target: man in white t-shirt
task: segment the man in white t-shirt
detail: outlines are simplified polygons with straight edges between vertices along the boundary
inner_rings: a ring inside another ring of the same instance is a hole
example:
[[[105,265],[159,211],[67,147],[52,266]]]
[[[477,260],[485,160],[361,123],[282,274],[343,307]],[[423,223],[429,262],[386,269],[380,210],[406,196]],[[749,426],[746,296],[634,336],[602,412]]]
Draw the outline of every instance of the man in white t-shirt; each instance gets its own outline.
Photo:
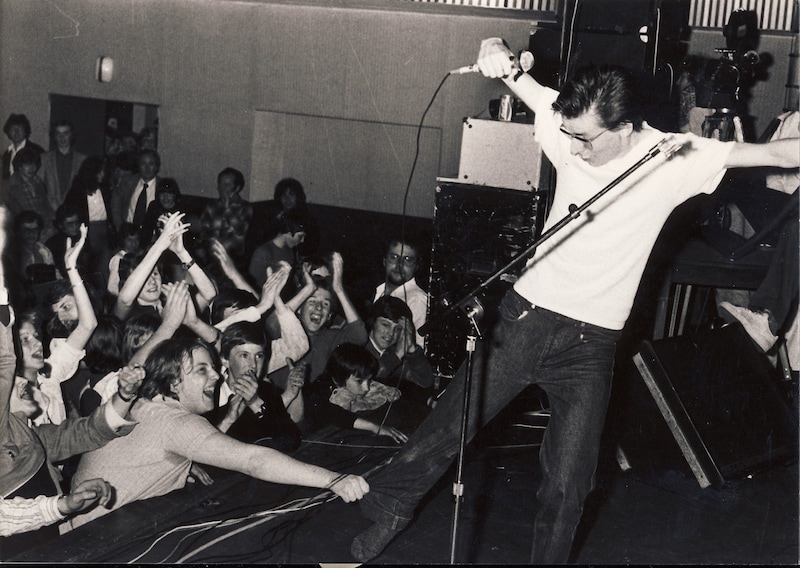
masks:
[[[546,392],[552,411],[539,455],[542,479],[537,492],[539,504],[535,520],[531,564],[567,563],[586,497],[592,489],[611,384],[616,344],[628,317],[650,252],[666,219],[675,207],[694,195],[713,192],[727,168],[767,165],[786,168],[800,165],[797,139],[761,144],[727,143],[686,134],[666,135],[645,123],[632,79],[622,68],[590,67],[577,70],[559,93],[538,83],[533,77],[520,71],[512,50],[499,37],[483,40],[476,66],[485,77],[500,78],[536,114],[536,140],[558,173],[555,195],[545,232],[614,182],[613,188],[540,246],[517,282],[500,303],[498,319],[485,353],[477,349],[468,440],[526,387],[535,383]],[[413,518],[416,506],[449,466],[459,447],[464,381],[462,371],[452,381],[434,409],[387,466],[370,477],[371,490],[360,505],[363,514],[375,523],[355,538],[350,551],[361,563],[373,559]],[[664,158],[681,148],[669,161]]]

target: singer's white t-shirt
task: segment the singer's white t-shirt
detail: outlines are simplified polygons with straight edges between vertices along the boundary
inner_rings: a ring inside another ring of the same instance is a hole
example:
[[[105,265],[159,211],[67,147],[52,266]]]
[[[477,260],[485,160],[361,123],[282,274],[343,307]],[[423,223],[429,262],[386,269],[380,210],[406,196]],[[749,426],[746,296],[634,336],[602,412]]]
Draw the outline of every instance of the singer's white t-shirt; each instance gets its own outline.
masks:
[[[581,321],[614,330],[622,329],[629,315],[648,257],[665,221],[676,206],[695,195],[713,192],[723,177],[726,160],[734,144],[693,136],[690,143],[668,160],[661,153],[645,163],[538,248],[527,269],[514,286],[515,290],[533,304]],[[557,184],[553,203],[544,230],[548,229],[568,214],[570,204],[580,206],[643,158],[651,148],[664,138],[665,134],[645,124],[641,141],[625,155],[599,167],[592,166],[570,153],[570,138],[559,131],[561,116],[550,108],[558,93],[550,89],[550,97],[542,97],[535,111],[536,138],[557,172]]]

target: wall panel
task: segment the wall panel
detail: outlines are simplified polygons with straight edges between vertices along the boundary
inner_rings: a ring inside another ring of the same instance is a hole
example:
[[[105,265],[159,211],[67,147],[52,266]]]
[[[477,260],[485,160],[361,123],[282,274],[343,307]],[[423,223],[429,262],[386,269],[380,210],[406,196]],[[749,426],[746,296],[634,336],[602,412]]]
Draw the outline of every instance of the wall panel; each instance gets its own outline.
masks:
[[[417,126],[260,111],[254,117],[251,195],[253,199],[272,199],[274,183],[281,177],[292,176],[302,180],[310,202],[389,213],[402,213],[404,193],[413,160]],[[441,130],[436,128],[423,128],[420,138],[420,155],[427,158],[418,162],[409,196],[406,214],[418,217],[432,217],[434,187],[428,180],[435,180],[441,143]]]

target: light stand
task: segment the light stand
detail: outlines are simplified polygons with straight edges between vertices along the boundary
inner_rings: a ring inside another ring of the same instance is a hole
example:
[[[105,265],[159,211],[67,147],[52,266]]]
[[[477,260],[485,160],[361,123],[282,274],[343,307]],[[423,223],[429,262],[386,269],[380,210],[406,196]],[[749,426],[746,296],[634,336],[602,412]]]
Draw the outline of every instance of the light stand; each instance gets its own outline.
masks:
[[[451,536],[451,564],[455,564],[460,508],[464,493],[462,474],[465,449],[467,442],[468,422],[471,390],[473,358],[477,339],[481,336],[477,322],[483,314],[483,307],[479,300],[480,294],[491,284],[507,273],[522,260],[533,254],[540,244],[549,239],[604,195],[644,164],[662,152],[668,160],[681,146],[674,138],[667,136],[654,146],[638,161],[603,188],[578,207],[572,203],[569,207],[569,213],[544,233],[530,246],[464,296],[458,302],[449,305],[436,322],[429,322],[422,326],[418,330],[421,335],[427,334],[431,328],[441,326],[449,316],[459,309],[464,311],[470,321],[471,328],[467,338],[466,347],[467,356],[464,395],[461,423],[460,442],[457,461],[457,478],[453,485],[453,492],[455,500],[453,522]]]

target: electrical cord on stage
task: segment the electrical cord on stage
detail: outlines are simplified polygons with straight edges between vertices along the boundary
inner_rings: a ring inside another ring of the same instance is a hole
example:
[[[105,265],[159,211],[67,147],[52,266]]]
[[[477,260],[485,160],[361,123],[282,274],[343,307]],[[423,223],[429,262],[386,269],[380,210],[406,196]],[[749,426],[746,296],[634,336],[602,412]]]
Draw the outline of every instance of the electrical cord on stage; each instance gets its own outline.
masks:
[[[365,444],[342,443],[330,442],[322,440],[306,440],[302,442],[311,445],[323,445],[328,446],[349,448],[368,449],[401,449],[395,445],[391,446],[387,445]]]
[[[316,496],[309,498],[305,504],[298,508],[294,508],[276,511],[267,511],[257,514],[251,515],[247,520],[255,518],[255,521],[216,538],[194,550],[188,552],[175,562],[179,564],[185,562],[194,556],[207,549],[219,543],[240,533],[251,529],[270,520],[279,515],[297,511],[309,506],[316,506],[320,504],[334,500],[337,496],[331,495],[321,501],[314,502],[314,500],[327,493],[334,484],[345,477],[350,474],[343,474],[339,476]]]
[[[158,544],[171,535],[182,530],[193,530],[193,532],[183,537],[178,543],[164,558],[161,562],[166,562],[177,550],[183,541],[191,537],[214,529],[223,528],[256,519],[260,522],[273,519],[278,516],[304,510],[333,500],[337,498],[336,494],[332,494],[325,488],[315,495],[305,499],[296,499],[278,507],[253,513],[244,517],[222,520],[213,520],[191,525],[184,525],[176,527],[159,536],[146,550],[128,562],[130,564],[140,560],[154,549]],[[234,533],[229,533],[222,538],[232,537]],[[349,474],[344,474],[336,478],[338,480]],[[238,528],[236,532],[241,532]]]
[[[253,521],[230,532],[220,536],[201,546],[185,553],[176,563],[182,563],[220,542],[241,533],[254,528],[281,515],[307,510],[325,503],[335,500],[339,497],[331,491],[331,487],[346,477],[352,474],[344,473],[338,476],[315,495],[306,499],[292,501],[281,507],[255,513],[241,518],[222,521],[212,521],[186,527],[177,527],[160,537],[143,553],[128,563],[136,562],[156,546],[158,542],[170,534],[182,529],[193,528],[199,529],[193,533],[181,539],[164,561],[173,554],[184,540],[196,534],[249,521]],[[361,477],[366,477],[381,467],[386,465],[385,461],[364,473]]]
[[[275,509],[253,514],[243,519],[238,519],[233,522],[246,521],[255,518],[256,521],[228,533],[220,536],[194,550],[187,553],[177,560],[178,564],[186,561],[194,556],[226,539],[253,528],[272,519],[276,516],[292,512],[301,511],[305,509],[335,500],[338,496],[334,494],[331,489],[334,485],[346,477],[351,474],[343,473],[338,476],[325,487],[316,495],[300,502],[303,504],[293,508],[279,510]],[[375,466],[361,476],[365,477],[380,467],[386,463]],[[231,524],[231,522],[227,522],[224,524]]]

